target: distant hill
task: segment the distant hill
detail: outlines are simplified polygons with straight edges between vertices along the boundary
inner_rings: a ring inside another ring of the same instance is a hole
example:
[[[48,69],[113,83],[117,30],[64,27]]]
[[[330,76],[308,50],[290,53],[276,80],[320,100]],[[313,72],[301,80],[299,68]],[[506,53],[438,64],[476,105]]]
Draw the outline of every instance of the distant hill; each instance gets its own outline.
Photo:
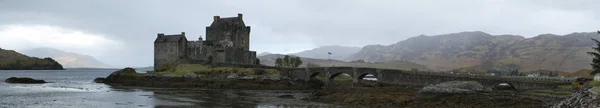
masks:
[[[54,59],[58,62],[62,64],[65,68],[111,68],[111,66],[104,63],[98,60],[91,56],[81,54],[73,53],[51,48],[33,48],[35,49],[31,49],[23,51],[24,54],[27,55],[35,57],[49,57]]]
[[[303,64],[299,66],[302,67],[306,67],[308,63],[314,64],[322,67],[341,66],[363,67],[370,67],[381,68],[392,69],[409,70],[413,69],[424,70],[430,70],[426,67],[415,63],[404,61],[395,61],[376,63],[372,63],[356,61],[348,62],[338,60],[328,59],[330,60],[324,59],[320,59],[308,58],[300,57],[303,62]],[[260,56],[258,57],[263,65],[274,66],[276,58],[282,58],[286,55],[276,54],[270,54],[268,55]],[[293,56],[291,57],[299,57],[297,56],[291,55]]]
[[[292,53],[288,55],[293,55],[301,57],[311,58],[320,59],[328,59],[343,60],[347,60],[349,56],[356,53],[362,49],[359,47],[355,47],[337,46],[323,46],[317,48],[300,52],[296,53]],[[328,52],[330,52],[333,54],[329,55],[328,56]]]
[[[133,68],[138,72],[143,72],[141,73],[149,71],[154,71],[154,67],[153,66],[149,66],[147,67],[139,67]]]
[[[572,77],[579,77],[592,78],[595,76],[589,74],[594,70],[588,69],[582,69],[574,72],[559,72],[559,75],[563,76]]]
[[[264,52],[256,55],[258,58],[258,56],[262,56],[271,54],[273,54],[268,52]]]
[[[51,58],[42,58],[44,59],[39,58],[26,56],[17,52],[13,50],[10,50],[0,49],[0,70],[62,70],[63,68],[60,64]]]
[[[398,60],[402,60],[424,65],[431,69],[438,71],[448,71],[454,69],[469,67],[476,70],[485,70],[489,69],[500,70],[520,69],[520,71],[546,70],[574,72],[583,69],[591,69],[591,57],[585,53],[591,51],[595,46],[594,42],[589,39],[594,38],[600,39],[599,35],[593,32],[581,33],[573,33],[561,36],[560,35],[544,34],[531,38],[524,38],[523,36],[511,35],[492,35],[478,31],[473,32],[464,32],[430,36],[423,35],[410,38],[388,46],[378,45],[369,45],[362,48],[359,52],[352,55],[350,59],[355,60],[362,59],[369,62],[385,62]]]

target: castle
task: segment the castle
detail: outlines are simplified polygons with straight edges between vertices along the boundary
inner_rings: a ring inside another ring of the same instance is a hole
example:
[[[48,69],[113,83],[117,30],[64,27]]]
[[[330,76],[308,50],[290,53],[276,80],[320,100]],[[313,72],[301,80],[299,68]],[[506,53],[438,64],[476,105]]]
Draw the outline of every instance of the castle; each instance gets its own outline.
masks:
[[[157,34],[157,38],[154,42],[154,69],[158,70],[166,66],[174,66],[178,64],[185,63],[223,63],[232,64],[253,65],[256,61],[256,51],[249,51],[249,42],[250,26],[246,26],[242,19],[242,14],[240,14],[236,17],[230,17],[222,18],[219,16],[214,16],[212,24],[206,28],[206,40],[203,40],[201,35],[197,41],[188,41],[185,36],[185,32],[181,32],[181,34],[166,35],[162,33]]]

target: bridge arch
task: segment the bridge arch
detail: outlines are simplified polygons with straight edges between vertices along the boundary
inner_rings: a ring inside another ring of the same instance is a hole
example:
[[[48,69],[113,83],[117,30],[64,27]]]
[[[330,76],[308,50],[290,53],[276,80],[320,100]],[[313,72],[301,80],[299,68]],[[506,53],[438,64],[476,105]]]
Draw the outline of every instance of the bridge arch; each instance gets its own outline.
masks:
[[[492,89],[495,90],[513,90],[517,91],[515,84],[514,84],[510,82],[503,82],[501,83],[495,83]]]
[[[369,72],[363,72],[365,73],[361,73],[353,80],[356,80],[356,85],[363,86],[378,86],[378,83],[377,83],[379,79],[376,78],[378,78],[378,74],[377,73]]]
[[[326,76],[324,74],[326,73],[324,72],[311,72],[309,75],[309,80],[318,80],[317,77],[318,76]]]
[[[353,82],[355,77],[350,73],[346,72],[336,72],[334,73],[330,73],[330,75],[328,77],[328,83],[331,84],[336,84],[336,77],[338,81],[348,82],[347,81]]]

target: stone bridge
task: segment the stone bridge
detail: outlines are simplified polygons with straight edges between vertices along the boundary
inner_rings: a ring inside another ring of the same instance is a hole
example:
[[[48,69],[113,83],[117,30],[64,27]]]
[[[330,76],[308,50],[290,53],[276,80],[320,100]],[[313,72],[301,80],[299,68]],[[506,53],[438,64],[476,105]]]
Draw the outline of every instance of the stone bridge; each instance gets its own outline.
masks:
[[[315,78],[319,74],[324,74],[328,80],[323,81],[327,84],[335,83],[334,78],[339,75],[346,74],[352,77],[354,85],[360,85],[363,78],[369,74],[373,75],[377,80],[377,84],[390,85],[399,85],[424,86],[449,81],[479,81],[483,86],[492,87],[502,83],[506,83],[514,87],[519,90],[536,89],[548,89],[555,88],[559,85],[569,84],[574,81],[574,79],[556,78],[542,78],[520,77],[511,77],[489,76],[468,75],[462,74],[455,74],[435,72],[418,72],[388,69],[370,68],[348,67],[315,67],[313,68],[293,68],[279,69],[282,73],[280,74],[295,80],[303,80],[307,81]]]

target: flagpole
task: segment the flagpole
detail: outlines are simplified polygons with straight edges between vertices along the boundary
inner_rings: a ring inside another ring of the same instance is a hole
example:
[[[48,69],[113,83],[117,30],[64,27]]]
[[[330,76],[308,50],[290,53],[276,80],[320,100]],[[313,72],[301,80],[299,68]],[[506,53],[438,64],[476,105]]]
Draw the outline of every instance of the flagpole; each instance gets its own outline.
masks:
[[[329,67],[333,67],[333,64],[331,62],[330,55],[333,53],[329,52],[328,53],[328,62],[329,62],[331,66]]]

